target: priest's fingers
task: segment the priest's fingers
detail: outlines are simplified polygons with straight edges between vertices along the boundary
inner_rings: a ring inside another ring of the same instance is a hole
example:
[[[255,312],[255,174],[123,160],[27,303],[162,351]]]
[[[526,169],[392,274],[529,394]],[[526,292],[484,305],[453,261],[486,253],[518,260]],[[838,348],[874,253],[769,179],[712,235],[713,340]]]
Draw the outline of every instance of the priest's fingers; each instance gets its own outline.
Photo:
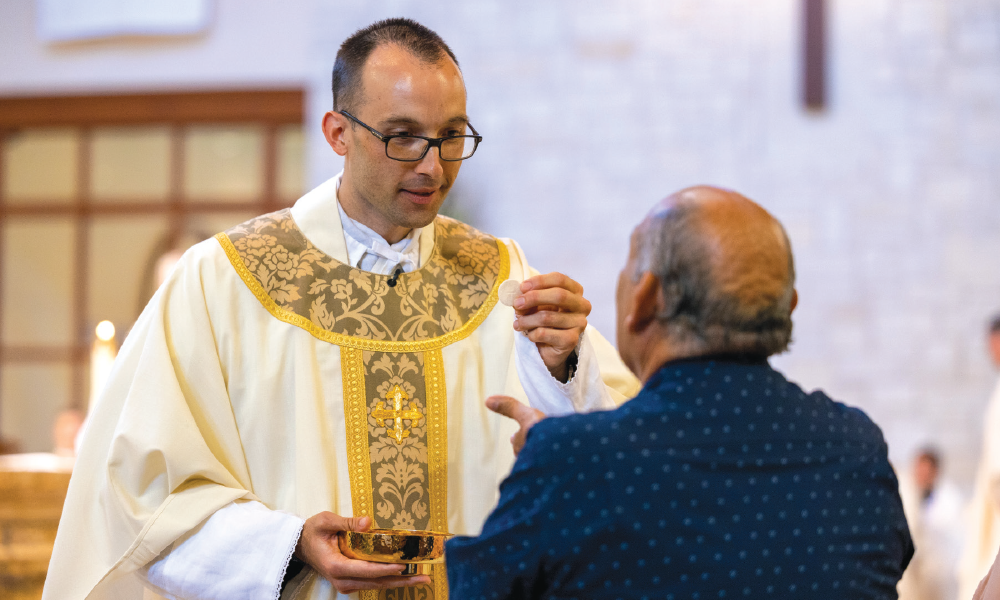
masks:
[[[486,406],[491,410],[497,413],[510,418],[518,422],[520,426],[519,430],[510,438],[516,456],[523,447],[528,432],[534,424],[545,418],[545,414],[538,410],[526,405],[511,397],[498,395],[489,397],[486,401]]]
[[[590,304],[583,296],[584,291],[582,285],[562,273],[554,272],[548,274],[535,276],[524,281],[520,287],[521,295],[514,301],[514,308],[518,313],[529,312],[544,306],[550,310],[557,310],[563,312],[580,312],[586,315],[592,310]]]
[[[371,525],[371,517],[346,518],[326,511],[314,515],[305,521],[295,552],[296,556],[308,564],[324,577],[332,582],[338,577],[373,578],[400,575],[403,566],[395,564],[386,564],[355,560],[345,557],[340,551],[337,535],[339,531],[366,531]]]
[[[387,587],[398,587],[404,585],[414,585],[412,578],[400,576],[405,566],[398,564],[378,563],[352,559],[346,557],[337,550],[327,547],[331,550],[314,562],[309,563],[318,573],[333,584],[341,592],[353,591],[360,588],[346,582],[369,580],[373,583],[368,589]],[[331,545],[336,547],[337,542],[333,541]]]
[[[589,315],[592,309],[591,303],[579,292],[575,292],[559,287],[535,289],[524,293],[514,301],[514,307],[517,315],[529,314],[540,309],[552,310],[560,312],[581,314],[585,316]]]
[[[581,313],[557,312],[545,310],[527,314],[517,315],[513,329],[527,333],[537,328],[548,328],[564,330],[576,330],[581,333],[587,326],[587,316]]]
[[[317,565],[313,565],[319,573],[332,582],[337,579],[374,579],[399,576],[405,567],[399,564],[380,563],[351,559],[344,556],[338,552],[334,554],[330,554]]]
[[[525,293],[531,290],[554,288],[561,288],[572,293],[583,296],[583,289],[582,285],[566,275],[558,272],[552,272],[547,274],[534,276],[523,281],[520,287],[520,292]]]
[[[430,578],[424,574],[417,576],[402,576],[384,577],[376,579],[340,579],[331,581],[336,589],[341,593],[350,593],[361,590],[380,589],[385,589],[419,585],[430,584],[431,582]]]

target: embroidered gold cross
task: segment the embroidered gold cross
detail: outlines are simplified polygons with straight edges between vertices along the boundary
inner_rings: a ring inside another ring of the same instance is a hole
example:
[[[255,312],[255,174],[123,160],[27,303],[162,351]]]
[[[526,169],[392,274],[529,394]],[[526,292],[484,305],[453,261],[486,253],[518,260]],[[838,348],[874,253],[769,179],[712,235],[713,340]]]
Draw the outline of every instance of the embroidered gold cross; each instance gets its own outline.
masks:
[[[411,419],[411,427],[424,417],[411,401],[409,409],[403,410],[403,402],[409,398],[405,391],[397,384],[386,394],[385,399],[392,403],[393,409],[386,409],[380,400],[372,412],[372,416],[376,419],[377,424],[381,427],[385,427],[385,420],[392,419],[394,427],[386,432],[399,444],[410,435],[410,430],[403,428],[402,419]]]

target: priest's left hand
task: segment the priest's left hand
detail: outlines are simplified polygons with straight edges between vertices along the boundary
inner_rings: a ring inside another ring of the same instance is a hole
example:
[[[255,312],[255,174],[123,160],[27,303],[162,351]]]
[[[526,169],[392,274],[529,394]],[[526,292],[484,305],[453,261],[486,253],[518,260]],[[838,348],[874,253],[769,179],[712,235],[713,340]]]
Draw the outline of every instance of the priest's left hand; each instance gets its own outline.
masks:
[[[430,578],[425,575],[409,576],[400,575],[406,565],[378,563],[347,558],[340,551],[337,536],[340,531],[368,531],[374,522],[369,516],[346,518],[327,511],[318,513],[306,520],[294,554],[301,560],[308,564],[327,580],[342,594],[364,590],[392,588],[430,583]]]
[[[577,282],[562,273],[555,272],[536,276],[523,281],[520,287],[521,295],[514,303],[516,317],[514,329],[525,333],[537,347],[544,363],[552,375],[561,382],[567,382],[569,373],[567,360],[574,352],[587,325],[587,317],[591,310],[591,303],[583,297],[583,287]]]

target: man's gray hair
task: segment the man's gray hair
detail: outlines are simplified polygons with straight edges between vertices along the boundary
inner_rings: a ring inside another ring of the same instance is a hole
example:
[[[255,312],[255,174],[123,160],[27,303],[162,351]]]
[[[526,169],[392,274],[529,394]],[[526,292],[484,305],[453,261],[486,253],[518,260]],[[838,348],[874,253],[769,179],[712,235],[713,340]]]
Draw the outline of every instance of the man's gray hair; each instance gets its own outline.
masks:
[[[636,231],[636,270],[632,277],[637,278],[644,272],[650,272],[659,279],[663,289],[666,308],[656,317],[666,328],[671,339],[690,355],[731,353],[768,356],[785,351],[791,342],[792,322],[790,317],[794,293],[794,267],[789,240],[783,228],[778,224],[788,252],[788,281],[778,297],[752,307],[738,295],[725,291],[712,267],[711,240],[698,230],[696,205],[680,204],[649,217]]]

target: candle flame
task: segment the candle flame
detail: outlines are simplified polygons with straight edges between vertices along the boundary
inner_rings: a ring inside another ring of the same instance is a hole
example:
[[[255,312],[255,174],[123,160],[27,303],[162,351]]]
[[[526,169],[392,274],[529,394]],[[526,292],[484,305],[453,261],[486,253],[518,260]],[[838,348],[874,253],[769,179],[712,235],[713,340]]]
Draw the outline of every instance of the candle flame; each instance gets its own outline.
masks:
[[[113,339],[115,335],[115,328],[112,322],[105,320],[98,323],[95,331],[97,338],[103,341],[109,341]]]

